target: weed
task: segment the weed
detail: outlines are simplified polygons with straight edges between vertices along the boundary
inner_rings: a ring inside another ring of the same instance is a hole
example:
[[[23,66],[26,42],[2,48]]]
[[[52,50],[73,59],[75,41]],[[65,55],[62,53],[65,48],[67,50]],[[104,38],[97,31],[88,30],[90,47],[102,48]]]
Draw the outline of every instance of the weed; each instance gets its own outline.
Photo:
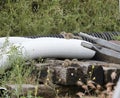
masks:
[[[79,0],[74,0],[70,1],[66,0],[63,1],[57,0],[11,0],[5,0],[5,2],[0,1],[1,6],[0,11],[0,36],[5,36],[8,34],[11,36],[21,36],[40,35],[57,34],[63,31],[75,33],[78,32],[96,32],[115,31],[120,31],[119,25],[120,27],[120,21],[118,5],[118,0],[103,0],[99,1],[93,0],[85,0],[87,1]]]
[[[22,36],[41,35],[56,34],[61,32],[62,31],[75,33],[78,32],[95,32],[116,31],[120,31],[120,20],[118,6],[118,0],[1,0],[0,3],[0,36]],[[30,76],[31,70],[35,68],[26,66],[23,58],[21,58],[21,55],[16,51],[17,47],[12,47],[8,54],[12,54],[9,58],[9,60],[11,64],[11,69],[10,69],[3,74],[0,78],[0,85],[5,86],[3,85],[11,83],[16,84],[28,83],[30,82],[34,83],[36,82],[33,77],[32,79]],[[49,81],[51,76],[47,76],[46,84]],[[28,98],[31,98],[31,94],[28,94]],[[16,95],[19,96],[19,92],[17,92]],[[91,77],[92,73],[91,71],[90,75],[90,79]],[[37,86],[36,88],[36,93],[37,91]],[[2,49],[4,50],[6,47]],[[1,53],[3,54],[3,50]],[[96,78],[91,79],[92,80]]]

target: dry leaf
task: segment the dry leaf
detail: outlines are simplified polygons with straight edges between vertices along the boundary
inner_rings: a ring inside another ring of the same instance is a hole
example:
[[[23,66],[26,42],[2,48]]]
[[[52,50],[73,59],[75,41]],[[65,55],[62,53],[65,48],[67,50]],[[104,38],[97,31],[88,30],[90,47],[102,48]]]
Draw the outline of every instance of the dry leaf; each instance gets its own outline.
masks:
[[[114,83],[110,82],[106,84],[107,92],[111,92],[113,87]]]
[[[86,85],[82,85],[82,88],[86,90],[88,90],[88,86]]]
[[[95,89],[96,89],[96,88],[93,81],[89,80],[87,84],[90,88]]]
[[[96,88],[99,90],[103,89],[102,88],[101,85],[97,84]]]
[[[83,84],[83,82],[81,81],[77,81],[77,85],[80,86],[84,85]]]
[[[111,73],[111,78],[112,80],[116,79],[117,75],[117,73],[115,71]]]
[[[81,98],[82,98],[85,94],[81,92],[77,92],[79,93],[75,94]]]

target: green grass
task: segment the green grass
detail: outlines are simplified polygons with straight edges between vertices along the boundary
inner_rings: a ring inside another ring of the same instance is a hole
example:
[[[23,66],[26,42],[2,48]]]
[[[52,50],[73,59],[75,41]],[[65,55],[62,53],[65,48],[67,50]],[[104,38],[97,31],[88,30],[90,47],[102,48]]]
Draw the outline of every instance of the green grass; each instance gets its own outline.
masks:
[[[0,0],[0,36],[23,36],[40,35],[57,34],[63,31],[68,32],[74,33],[79,32],[104,32],[108,31],[112,32],[116,31],[120,31],[120,15],[119,11],[118,0]],[[20,58],[18,58],[12,65],[12,69],[8,71],[1,77],[0,78],[0,85],[4,86],[5,84],[9,83],[13,84],[16,83],[20,84],[25,83],[36,83],[36,81],[32,80],[30,75],[33,68],[34,67],[26,67],[25,69],[25,61]]]
[[[6,45],[2,47],[4,47],[4,53],[8,55],[8,60],[4,67],[0,67],[0,87],[6,87],[7,84],[20,84],[18,85],[27,84],[37,84],[38,81],[36,80],[36,76],[32,77],[32,73],[35,68],[32,64],[34,64],[34,62],[29,60],[30,63],[31,61],[31,64],[30,65],[26,65],[26,63],[22,56],[19,49],[19,52],[18,49],[20,47],[10,46],[12,47],[8,50],[10,51],[6,51],[5,49]],[[19,93],[20,95],[21,88],[17,88],[19,89],[15,90],[15,92],[13,92],[15,96],[16,94],[17,98],[19,98]],[[29,95],[25,98],[35,98],[33,97],[27,97],[32,95],[28,94]],[[4,98],[10,98],[10,97],[6,95],[6,97]],[[37,98],[41,98],[39,97],[34,97]],[[0,55],[1,57],[3,56],[1,55]],[[9,67],[6,66],[11,66]],[[7,42],[6,43],[7,45]]]
[[[0,36],[4,36],[8,35],[13,36],[20,36],[39,35],[57,34],[63,31],[70,32],[74,33],[82,31],[83,32],[96,32],[115,31],[120,31],[120,15],[119,11],[118,0],[5,0],[1,0],[0,3]]]

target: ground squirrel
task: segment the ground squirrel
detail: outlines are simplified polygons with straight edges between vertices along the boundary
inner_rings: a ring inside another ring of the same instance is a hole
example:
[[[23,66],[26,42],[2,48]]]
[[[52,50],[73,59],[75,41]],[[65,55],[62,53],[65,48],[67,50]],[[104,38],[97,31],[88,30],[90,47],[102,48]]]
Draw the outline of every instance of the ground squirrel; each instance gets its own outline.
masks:
[[[83,39],[79,36],[75,36],[75,35],[71,33],[67,33],[63,31],[64,32],[59,33],[66,39],[81,39],[79,40]]]

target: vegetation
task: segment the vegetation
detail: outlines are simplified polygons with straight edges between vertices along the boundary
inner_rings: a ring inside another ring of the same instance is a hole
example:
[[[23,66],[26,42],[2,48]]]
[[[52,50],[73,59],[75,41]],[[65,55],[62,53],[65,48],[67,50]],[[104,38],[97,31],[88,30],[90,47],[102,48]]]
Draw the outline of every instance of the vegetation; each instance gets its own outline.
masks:
[[[74,33],[82,31],[83,32],[96,32],[115,31],[120,31],[120,17],[119,11],[118,0],[0,0],[0,36],[4,36],[8,35],[13,36],[22,36],[41,35],[56,34],[62,32],[60,31],[70,32]]]
[[[40,35],[57,34],[61,32],[62,31],[76,33],[81,31],[84,32],[93,32],[120,31],[120,16],[118,4],[118,0],[0,0],[0,36],[25,36]],[[2,85],[3,86],[7,83],[15,83],[19,84],[26,83],[32,83],[34,84],[38,82],[33,79],[37,79],[30,76],[31,72],[34,68],[31,66],[32,67],[25,66],[25,62],[22,58],[18,58],[12,65],[12,68],[0,77],[0,86]],[[18,97],[19,96],[19,92],[17,92]],[[32,97],[27,97],[30,98]]]

